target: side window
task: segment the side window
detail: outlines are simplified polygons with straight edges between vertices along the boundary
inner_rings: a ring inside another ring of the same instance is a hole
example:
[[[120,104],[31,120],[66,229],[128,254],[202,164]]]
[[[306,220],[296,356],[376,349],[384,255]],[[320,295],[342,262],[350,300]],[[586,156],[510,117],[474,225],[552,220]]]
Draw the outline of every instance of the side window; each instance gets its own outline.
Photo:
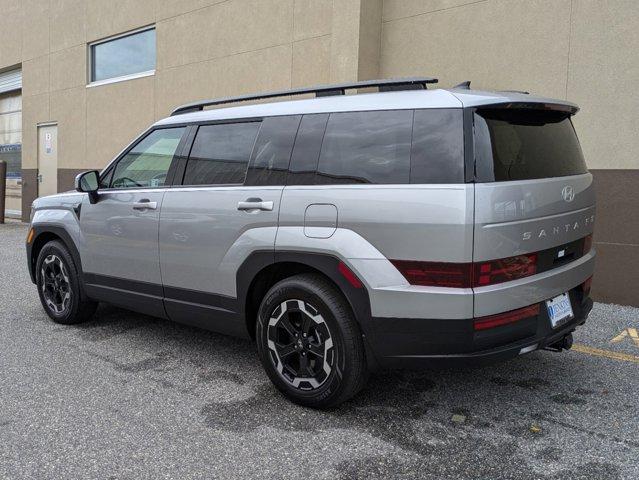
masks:
[[[329,114],[312,114],[310,115],[304,115],[300,124],[295,143],[291,159],[288,177],[287,178],[287,185],[311,185],[316,183],[316,173],[320,152]]]
[[[327,125],[318,166],[319,182],[323,184],[344,184],[363,183],[386,184],[409,184],[410,172],[411,134],[413,119],[413,110],[401,110],[399,111],[380,111],[337,113],[331,114]]]
[[[125,188],[158,187],[165,185],[169,169],[185,128],[174,128],[158,129],[151,132],[132,148],[125,156],[120,159],[115,167],[111,183],[111,188]]]
[[[114,168],[110,168],[101,178],[99,188],[109,188],[113,174]]]
[[[463,124],[463,109],[425,109],[415,111],[413,130],[411,161],[411,184],[421,184],[464,183],[464,147]]]
[[[246,122],[244,123],[237,123],[205,125],[199,127],[187,162],[183,181],[183,185],[242,184],[245,179],[247,167],[261,122]]]
[[[264,118],[253,150],[245,185],[285,185],[286,178],[296,134],[300,123],[301,116],[283,116]]]

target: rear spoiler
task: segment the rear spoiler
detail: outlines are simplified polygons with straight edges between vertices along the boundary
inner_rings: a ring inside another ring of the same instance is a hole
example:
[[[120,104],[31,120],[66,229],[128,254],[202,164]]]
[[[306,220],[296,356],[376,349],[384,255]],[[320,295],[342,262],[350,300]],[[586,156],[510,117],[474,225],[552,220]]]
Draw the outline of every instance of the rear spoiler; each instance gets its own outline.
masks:
[[[484,104],[475,108],[490,108],[497,109],[495,108],[511,109],[530,109],[551,111],[564,112],[570,115],[576,114],[580,109],[576,104],[568,103],[537,102],[536,102],[503,102],[505,103]]]

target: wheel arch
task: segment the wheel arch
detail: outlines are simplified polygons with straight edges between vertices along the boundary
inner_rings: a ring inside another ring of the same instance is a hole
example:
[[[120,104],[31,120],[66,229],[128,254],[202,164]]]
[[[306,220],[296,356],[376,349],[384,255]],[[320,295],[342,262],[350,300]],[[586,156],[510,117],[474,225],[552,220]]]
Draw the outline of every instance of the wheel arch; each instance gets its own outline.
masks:
[[[238,271],[237,284],[238,302],[243,314],[248,334],[254,339],[257,314],[262,298],[271,286],[283,279],[301,273],[318,273],[327,278],[345,297],[364,336],[369,335],[371,314],[370,301],[366,287],[362,284],[357,288],[340,273],[339,267],[341,260],[335,256],[329,254],[291,251],[271,252],[255,252],[246,259]]]
[[[36,284],[36,274],[35,269],[38,256],[43,247],[50,241],[57,240],[61,242],[69,251],[80,274],[80,283],[83,288],[83,273],[80,255],[69,233],[63,227],[51,226],[33,226],[34,233],[32,243],[27,244],[27,255],[29,272],[32,282]]]

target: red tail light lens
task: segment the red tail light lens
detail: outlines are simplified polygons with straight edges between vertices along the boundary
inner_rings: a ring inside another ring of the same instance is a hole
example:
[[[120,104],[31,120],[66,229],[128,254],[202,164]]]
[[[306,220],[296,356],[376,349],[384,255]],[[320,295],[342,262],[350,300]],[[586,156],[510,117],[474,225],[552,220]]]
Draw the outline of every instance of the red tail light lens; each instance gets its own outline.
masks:
[[[393,264],[407,280],[411,285],[432,286],[462,288],[471,288],[471,280],[472,264],[458,263],[434,262],[428,262],[397,260],[390,260]]]
[[[591,234],[584,237],[583,252],[584,255],[588,253],[589,253],[592,248],[593,239],[592,234]]]
[[[466,288],[496,284],[529,276],[535,274],[537,270],[537,253],[524,255],[474,264],[466,263],[428,262],[397,260],[390,260],[411,285],[448,287],[457,288]]]
[[[512,323],[521,320],[539,315],[540,309],[539,303],[534,305],[511,311],[479,318],[474,320],[474,330],[476,331],[488,329]]]
[[[496,260],[474,264],[474,286],[483,286],[495,284],[526,277],[535,274],[537,270],[537,253],[517,256]]]

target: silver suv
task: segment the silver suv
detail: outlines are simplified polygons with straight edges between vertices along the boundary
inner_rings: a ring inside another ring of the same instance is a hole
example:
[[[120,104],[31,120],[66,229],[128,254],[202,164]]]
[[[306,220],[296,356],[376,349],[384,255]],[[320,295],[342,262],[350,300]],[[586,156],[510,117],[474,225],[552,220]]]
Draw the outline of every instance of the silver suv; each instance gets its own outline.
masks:
[[[436,79],[414,78],[337,85],[201,102],[183,106],[149,128],[101,172],[87,171],[76,178],[76,191],[35,200],[27,242],[28,267],[46,312],[56,323],[73,324],[89,319],[99,301],[216,331],[255,339],[262,364],[276,387],[294,401],[312,407],[331,407],[357,394],[372,369],[504,360],[539,349],[570,349],[574,328],[584,323],[593,304],[589,297],[595,254],[591,246],[595,206],[593,186],[570,118],[579,108],[571,103],[511,92],[470,91],[467,84],[450,89],[426,89]],[[315,98],[210,109],[204,107],[294,94],[315,94]],[[343,95],[347,89],[374,89],[378,92]]]

